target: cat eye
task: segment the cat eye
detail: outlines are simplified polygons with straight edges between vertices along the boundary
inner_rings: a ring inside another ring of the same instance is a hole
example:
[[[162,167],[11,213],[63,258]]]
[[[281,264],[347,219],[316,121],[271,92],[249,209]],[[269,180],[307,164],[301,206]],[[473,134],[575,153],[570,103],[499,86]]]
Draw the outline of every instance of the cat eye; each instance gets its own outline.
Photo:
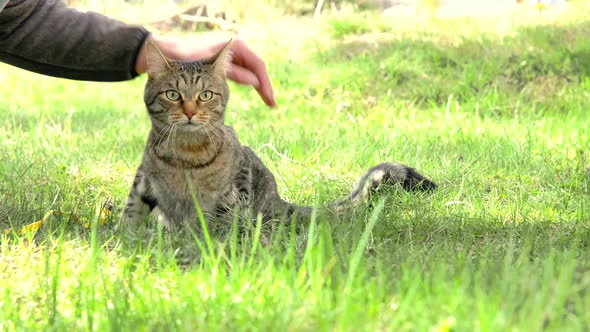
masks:
[[[167,90],[165,93],[165,95],[168,99],[172,101],[176,101],[180,99],[180,93],[174,90]]]
[[[213,96],[213,93],[209,90],[205,90],[199,94],[198,99],[201,101],[206,101],[210,100]]]

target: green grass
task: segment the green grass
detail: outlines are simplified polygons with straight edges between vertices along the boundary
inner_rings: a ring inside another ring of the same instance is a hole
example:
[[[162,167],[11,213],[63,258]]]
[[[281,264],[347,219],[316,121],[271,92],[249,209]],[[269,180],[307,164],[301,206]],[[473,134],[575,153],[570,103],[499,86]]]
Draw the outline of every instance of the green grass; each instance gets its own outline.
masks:
[[[84,83],[47,78],[2,65],[0,75],[0,231],[12,229],[0,239],[0,331],[47,330],[269,330],[284,331],[349,330],[524,331],[555,330],[587,331],[590,327],[590,199],[590,124],[588,19],[580,12],[560,19],[540,18],[536,22],[512,23],[500,33],[489,21],[435,20],[419,27],[413,22],[387,24],[369,16],[329,18],[319,23],[299,21],[300,30],[290,38],[273,38],[285,32],[277,29],[253,41],[266,59],[280,106],[267,110],[253,90],[233,85],[227,122],[235,128],[243,143],[252,147],[277,177],[280,193],[289,200],[312,205],[344,195],[358,176],[380,161],[396,161],[414,166],[441,186],[434,194],[416,194],[390,189],[351,218],[335,223],[319,217],[301,231],[265,225],[220,226],[209,223],[209,231],[166,233],[155,225],[145,237],[131,241],[114,230],[143,149],[150,123],[142,105],[143,78],[124,83]],[[64,212],[48,218],[38,231],[19,234],[19,228],[41,219],[49,209]],[[110,198],[115,205],[112,219],[99,224],[100,207]],[[314,38],[300,37],[312,25]]]

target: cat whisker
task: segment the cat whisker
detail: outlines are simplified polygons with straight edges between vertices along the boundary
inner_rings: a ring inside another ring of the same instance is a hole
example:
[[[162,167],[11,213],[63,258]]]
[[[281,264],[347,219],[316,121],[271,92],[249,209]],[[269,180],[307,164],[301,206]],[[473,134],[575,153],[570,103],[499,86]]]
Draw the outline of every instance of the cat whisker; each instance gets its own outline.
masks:
[[[220,127],[213,125],[209,123],[206,123],[207,128],[212,128],[206,132],[212,135],[219,139],[225,139],[227,138],[227,134]]]
[[[170,125],[166,125],[158,134],[153,144],[156,145],[158,145],[162,143],[164,138],[165,138],[168,131],[171,130],[172,126],[172,125],[168,124]]]
[[[211,132],[208,130],[204,130],[204,131],[207,136],[209,140],[210,141],[212,142],[213,141],[212,132]],[[215,136],[214,134],[213,136]]]
[[[170,124],[166,126],[165,131],[162,132],[160,139],[160,143],[164,142],[163,141],[168,139],[170,133],[173,129],[173,124]]]
[[[174,128],[173,139],[172,137],[174,148],[176,151],[178,140],[177,142],[178,130],[178,124],[175,124]]]
[[[209,123],[205,123],[206,131],[205,129],[205,134],[207,134],[207,138],[208,136],[210,141],[212,141],[214,136],[216,138],[222,138],[224,137],[219,137],[215,131],[215,127]],[[208,129],[210,128],[213,128],[213,130]],[[212,135],[213,137],[211,137]]]
[[[158,136],[156,140],[156,144],[159,145],[163,143],[166,139],[172,127],[171,125],[167,125]]]
[[[207,124],[207,133],[210,139],[211,139],[211,135],[212,136],[220,140],[225,140],[229,139],[227,134],[223,129],[218,127],[211,124]]]
[[[170,145],[170,142],[171,136],[174,130],[174,123],[172,123],[166,127],[168,128],[168,129],[166,133],[163,138],[163,140],[165,136],[166,144],[166,149],[168,149]]]
[[[173,148],[176,149],[176,145],[177,127],[178,126],[177,124],[173,124],[169,135],[167,144],[169,145],[170,143],[171,138],[172,140]]]

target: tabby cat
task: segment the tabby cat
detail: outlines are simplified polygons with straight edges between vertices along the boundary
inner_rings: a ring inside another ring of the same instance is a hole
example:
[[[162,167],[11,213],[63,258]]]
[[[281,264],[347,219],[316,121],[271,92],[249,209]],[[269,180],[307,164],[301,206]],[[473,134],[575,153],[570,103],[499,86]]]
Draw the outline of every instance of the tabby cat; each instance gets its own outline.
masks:
[[[264,220],[276,219],[289,221],[295,217],[299,220],[309,218],[312,211],[310,207],[302,207],[284,201],[277,192],[277,186],[273,175],[251,149],[241,145],[233,129],[223,123],[229,94],[226,78],[226,69],[230,62],[230,42],[218,54],[209,59],[193,62],[177,62],[166,58],[153,43],[147,43],[148,77],[144,98],[152,124],[142,162],[137,171],[124,212],[123,220],[129,230],[134,230],[145,222],[151,211],[157,208],[166,227],[174,227],[186,223],[193,224],[198,220],[194,197],[205,215],[222,217],[239,209],[254,218],[260,213]],[[436,188],[436,184],[425,178],[412,168],[396,163],[382,163],[370,169],[357,183],[348,196],[327,206],[326,210],[338,216],[362,202],[383,183],[400,184],[407,190],[428,190]]]

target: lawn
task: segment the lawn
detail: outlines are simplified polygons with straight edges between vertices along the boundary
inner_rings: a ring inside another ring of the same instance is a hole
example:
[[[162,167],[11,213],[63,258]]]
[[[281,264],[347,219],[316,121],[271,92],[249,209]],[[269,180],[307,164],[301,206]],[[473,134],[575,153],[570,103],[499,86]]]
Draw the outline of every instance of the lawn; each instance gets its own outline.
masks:
[[[265,59],[274,85],[278,108],[266,108],[253,89],[233,84],[226,120],[275,174],[281,195],[290,201],[316,206],[346,194],[356,179],[373,164],[392,160],[415,167],[440,185],[433,193],[410,193],[391,187],[347,219],[336,221],[317,216],[302,230],[258,223],[219,225],[209,222],[206,229],[170,233],[153,224],[148,233],[133,239],[115,230],[135,172],[141,158],[150,123],[142,101],[144,77],[121,83],[74,82],[35,75],[1,64],[0,71],[0,331],[81,330],[216,331],[334,331],[504,331],[588,331],[590,325],[590,55],[588,6],[573,2],[570,11],[556,17],[550,13],[488,19],[384,19],[368,13],[343,13],[323,16],[319,20],[284,18],[269,23],[273,29],[254,24],[242,34]]]

